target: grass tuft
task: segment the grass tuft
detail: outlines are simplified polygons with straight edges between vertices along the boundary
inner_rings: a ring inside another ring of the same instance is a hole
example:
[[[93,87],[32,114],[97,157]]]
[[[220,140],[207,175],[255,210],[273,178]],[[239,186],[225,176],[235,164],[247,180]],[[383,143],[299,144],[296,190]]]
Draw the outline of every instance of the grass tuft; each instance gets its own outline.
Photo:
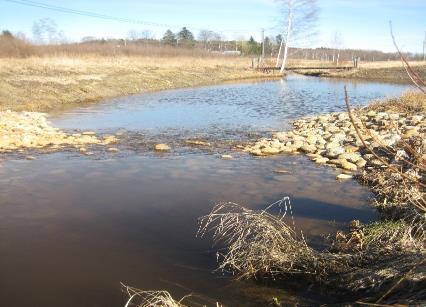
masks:
[[[121,284],[124,292],[128,294],[129,298],[125,305],[125,307],[135,306],[138,307],[187,307],[182,302],[187,296],[178,301],[173,298],[169,292],[165,291],[146,291],[131,287]]]

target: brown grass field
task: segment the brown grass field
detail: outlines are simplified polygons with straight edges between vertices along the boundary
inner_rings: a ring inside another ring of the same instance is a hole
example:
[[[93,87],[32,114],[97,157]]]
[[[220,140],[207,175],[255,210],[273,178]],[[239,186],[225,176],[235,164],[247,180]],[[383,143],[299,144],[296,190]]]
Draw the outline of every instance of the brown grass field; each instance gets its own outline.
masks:
[[[247,80],[261,78],[276,78],[280,75],[266,74],[251,68],[252,59],[247,57],[195,56],[128,56],[122,55],[114,56],[86,55],[66,56],[54,56],[19,58],[8,57],[0,59],[0,110],[29,111],[42,111],[46,112],[70,107],[84,103],[100,101],[107,98],[125,95],[169,89],[215,84],[230,81]],[[379,80],[397,82],[405,82],[409,81],[404,70],[399,62],[385,62],[361,63],[360,68],[348,71],[312,70],[302,70],[297,72],[302,74],[346,78]],[[328,62],[310,61],[293,59],[289,61],[289,67],[320,67],[333,65]],[[424,77],[426,74],[426,62],[417,62],[412,64]],[[349,66],[351,63],[345,62],[340,65]],[[273,65],[273,59],[267,63]]]
[[[358,68],[349,70],[335,70],[309,69],[297,70],[296,72],[306,75],[328,77],[342,78],[371,80],[404,83],[410,83],[411,81],[402,65],[401,61],[376,61],[374,62],[361,62]],[[410,62],[411,67],[418,72],[423,79],[426,79],[426,61]],[[290,64],[290,67],[295,66],[299,67],[310,66],[305,63],[296,61]],[[334,63],[328,62],[322,62],[321,64],[315,65],[315,67],[327,66],[332,67]],[[339,66],[351,66],[352,62],[345,62]],[[313,61],[309,61],[312,66],[314,65]]]
[[[0,110],[31,111],[49,111],[88,102],[98,101],[106,98],[138,93],[211,84],[235,80],[241,80],[266,77],[271,77],[250,68],[251,62],[249,58],[203,57],[137,57],[119,56],[115,57],[89,56],[67,57],[58,57],[0,58]]]

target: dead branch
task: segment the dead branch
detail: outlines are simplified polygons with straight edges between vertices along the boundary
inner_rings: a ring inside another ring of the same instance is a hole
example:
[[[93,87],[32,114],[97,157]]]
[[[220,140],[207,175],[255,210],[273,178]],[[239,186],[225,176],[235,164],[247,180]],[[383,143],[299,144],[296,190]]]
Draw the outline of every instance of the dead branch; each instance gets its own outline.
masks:
[[[397,51],[405,69],[407,73],[407,74],[415,86],[421,91],[426,94],[426,88],[425,90],[426,85],[425,81],[423,81],[419,74],[412,69],[407,60],[400,50],[393,33],[392,23],[390,20],[390,32],[393,42],[394,45]]]

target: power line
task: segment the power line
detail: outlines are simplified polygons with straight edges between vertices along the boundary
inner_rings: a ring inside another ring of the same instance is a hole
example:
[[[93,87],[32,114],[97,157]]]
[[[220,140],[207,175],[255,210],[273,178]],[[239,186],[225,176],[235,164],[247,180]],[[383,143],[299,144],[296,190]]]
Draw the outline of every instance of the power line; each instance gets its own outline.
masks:
[[[64,7],[42,3],[40,2],[25,0],[2,0],[4,1],[16,4],[27,6],[40,8],[48,10],[77,15],[88,17],[114,21],[119,22],[135,24],[139,24],[148,26],[166,28],[181,28],[181,26],[176,25],[159,23],[126,18],[112,16],[88,11],[72,9]],[[218,32],[246,33],[253,30],[233,29],[228,29],[224,30],[219,30]],[[196,28],[192,28],[199,31],[206,29]]]

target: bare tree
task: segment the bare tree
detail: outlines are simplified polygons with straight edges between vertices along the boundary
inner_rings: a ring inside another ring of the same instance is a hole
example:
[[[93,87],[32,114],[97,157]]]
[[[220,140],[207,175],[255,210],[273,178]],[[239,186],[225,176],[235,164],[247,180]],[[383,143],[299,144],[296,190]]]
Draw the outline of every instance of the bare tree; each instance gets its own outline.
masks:
[[[34,40],[38,43],[42,44],[47,43],[53,44],[60,43],[65,41],[65,36],[63,32],[57,29],[57,23],[52,19],[48,18],[44,18],[34,23],[32,29]]]
[[[139,34],[136,30],[132,29],[133,30],[129,30],[127,37],[128,37],[128,40],[136,40],[140,38],[139,35]]]
[[[277,60],[277,67],[278,67],[283,53],[283,58],[281,64],[281,72],[284,72],[287,62],[289,49],[290,45],[299,43],[297,41],[305,41],[315,35],[315,25],[319,9],[317,5],[317,0],[275,0],[281,5],[281,13],[283,17],[282,25],[284,25],[283,34],[283,39],[281,42]]]
[[[140,37],[145,40],[150,40],[155,39],[155,37],[154,33],[150,30],[142,30],[140,33]]]
[[[82,43],[86,43],[96,41],[97,39],[96,37],[92,36],[86,36],[82,38],[81,41]]]
[[[342,36],[340,32],[336,31],[333,35],[331,42],[333,50],[333,62],[337,65],[339,64],[340,54],[340,50],[342,47],[343,43]]]
[[[222,51],[222,47],[223,47],[222,41],[226,39],[219,33],[215,32],[214,31],[210,43],[217,46],[217,50]]]
[[[213,40],[214,36],[214,32],[210,30],[204,29],[205,30],[201,30],[198,35],[198,40],[204,43],[205,49],[208,49],[208,44]]]
[[[141,39],[146,40],[154,39],[155,37],[154,33],[150,30],[146,30],[138,31],[133,29],[128,32],[128,39],[131,40],[137,40]]]

